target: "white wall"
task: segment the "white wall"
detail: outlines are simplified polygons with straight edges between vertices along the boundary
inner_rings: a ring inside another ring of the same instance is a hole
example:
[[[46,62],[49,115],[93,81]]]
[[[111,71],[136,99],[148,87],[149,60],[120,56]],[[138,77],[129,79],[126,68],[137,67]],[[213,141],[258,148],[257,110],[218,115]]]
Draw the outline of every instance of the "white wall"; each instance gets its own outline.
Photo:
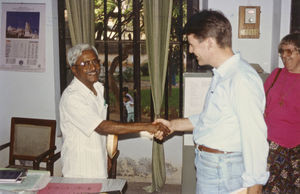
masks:
[[[35,72],[0,71],[0,92],[1,90],[0,99],[0,145],[9,142],[10,134],[10,118],[14,116],[25,117],[45,118],[50,119],[58,119],[58,104],[60,96],[59,73],[59,60],[58,37],[58,24],[57,1],[49,0],[0,0],[0,15],[2,15],[2,3],[45,3],[46,7],[45,18],[45,38],[46,36],[45,45],[45,61],[46,71],[41,73]],[[3,167],[8,164],[8,149],[0,152],[0,167]]]
[[[221,10],[230,21],[232,25],[233,39],[233,51],[239,51],[244,59],[245,59],[250,63],[256,63],[260,65],[266,72],[270,72],[272,70],[276,67],[278,67],[278,63],[280,62],[277,52],[277,47],[280,40],[283,36],[289,33],[290,26],[291,0],[237,0],[239,1],[233,0],[207,0],[203,2],[208,1],[208,8],[211,9]],[[238,39],[238,26],[239,6],[260,6],[261,10],[260,21],[260,39]]]
[[[278,27],[277,30],[275,31],[278,31],[278,28],[280,29],[279,37],[280,36],[278,43],[283,37],[289,33],[290,27],[291,5],[291,0],[286,0],[288,1],[282,0],[278,0],[281,7],[281,17],[279,17],[280,19],[280,27]],[[283,67],[283,64],[280,58],[277,55],[277,58],[279,62],[279,67]],[[277,47],[278,49],[278,45],[276,45],[276,52],[274,51],[276,53],[278,52]],[[272,69],[273,70],[275,67],[272,68]]]

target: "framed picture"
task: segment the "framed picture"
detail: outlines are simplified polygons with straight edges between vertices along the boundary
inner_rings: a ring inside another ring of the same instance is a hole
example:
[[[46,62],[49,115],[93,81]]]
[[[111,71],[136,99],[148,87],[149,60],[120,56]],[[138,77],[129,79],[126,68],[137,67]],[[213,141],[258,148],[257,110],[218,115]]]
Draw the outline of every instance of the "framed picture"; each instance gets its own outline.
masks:
[[[27,4],[7,3],[3,3],[2,6],[1,29],[1,42],[0,40],[1,50],[0,54],[1,58],[0,65],[0,70],[16,71],[45,72],[45,4]]]

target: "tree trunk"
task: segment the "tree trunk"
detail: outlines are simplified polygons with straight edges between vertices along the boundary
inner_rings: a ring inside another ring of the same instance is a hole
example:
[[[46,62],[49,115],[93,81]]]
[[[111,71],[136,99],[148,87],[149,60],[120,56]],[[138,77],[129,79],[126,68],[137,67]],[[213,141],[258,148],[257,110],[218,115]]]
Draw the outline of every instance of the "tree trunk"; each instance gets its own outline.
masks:
[[[120,104],[119,100],[120,94],[119,84],[117,84],[115,80],[113,75],[116,69],[116,68],[119,64],[119,56],[116,56],[113,60],[110,66],[108,74],[109,86],[110,86],[109,89],[110,91],[114,96],[116,100],[116,112],[119,113],[120,113]],[[125,46],[127,47],[123,48],[122,58],[122,62],[128,58],[128,51],[130,46]]]

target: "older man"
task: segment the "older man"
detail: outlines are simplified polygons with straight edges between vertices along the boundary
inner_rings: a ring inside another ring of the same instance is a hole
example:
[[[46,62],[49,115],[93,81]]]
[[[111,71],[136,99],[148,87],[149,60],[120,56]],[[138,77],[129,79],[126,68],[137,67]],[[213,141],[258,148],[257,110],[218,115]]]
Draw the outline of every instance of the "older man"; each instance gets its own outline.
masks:
[[[107,134],[118,134],[136,133],[142,131],[147,131],[153,134],[154,133],[160,134],[169,132],[168,128],[161,124],[141,123],[123,123],[105,120],[107,112],[107,106],[103,97],[104,91],[104,87],[98,80],[100,71],[100,67],[97,50],[94,47],[87,44],[79,44],[69,49],[67,57],[71,70],[75,77],[70,84],[65,90],[62,95],[59,108],[60,110],[60,124],[64,142],[61,150],[63,165],[62,172],[64,177],[100,178],[107,178],[107,159],[106,140]]]

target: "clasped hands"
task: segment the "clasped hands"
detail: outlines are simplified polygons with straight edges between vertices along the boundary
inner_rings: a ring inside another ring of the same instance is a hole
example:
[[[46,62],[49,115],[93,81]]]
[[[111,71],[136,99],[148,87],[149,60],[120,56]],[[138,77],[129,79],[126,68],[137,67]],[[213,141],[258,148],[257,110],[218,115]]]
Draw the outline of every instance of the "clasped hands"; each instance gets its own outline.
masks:
[[[156,131],[153,133],[155,138],[159,140],[163,140],[164,138],[174,132],[170,129],[170,125],[171,126],[169,121],[164,119],[157,119],[151,124],[155,126],[156,126]]]

